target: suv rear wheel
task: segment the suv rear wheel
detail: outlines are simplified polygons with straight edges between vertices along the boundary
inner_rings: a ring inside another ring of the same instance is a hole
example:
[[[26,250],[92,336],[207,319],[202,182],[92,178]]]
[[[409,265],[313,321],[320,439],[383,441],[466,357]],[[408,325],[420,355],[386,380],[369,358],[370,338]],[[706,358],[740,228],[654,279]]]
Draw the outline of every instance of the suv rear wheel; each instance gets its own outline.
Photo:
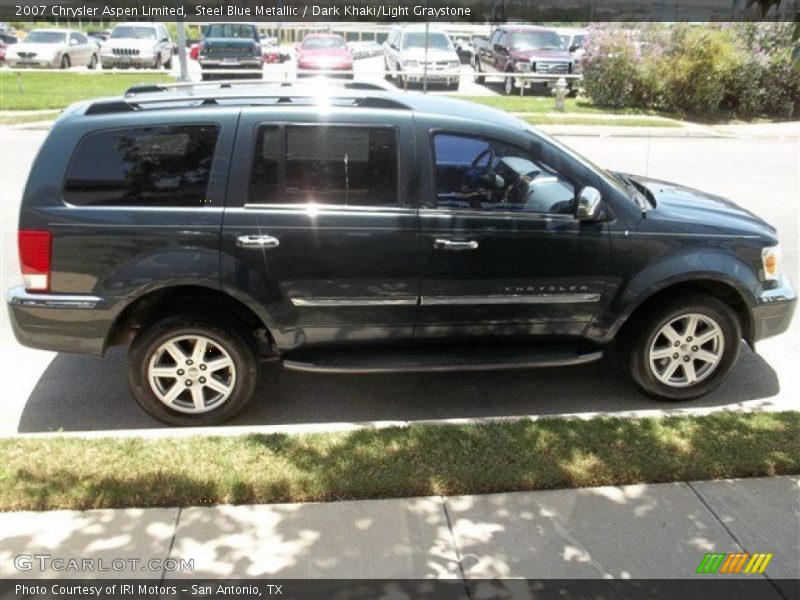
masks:
[[[700,295],[683,297],[661,305],[647,318],[635,326],[630,340],[629,363],[632,376],[639,387],[655,398],[672,401],[687,400],[707,394],[714,389],[725,379],[737,360],[740,348],[741,327],[737,318],[729,306],[716,298]]]
[[[221,322],[206,315],[169,317],[155,322],[138,334],[131,346],[127,361],[129,385],[137,401],[148,414],[169,425],[215,425],[231,419],[247,404],[255,388],[257,377],[257,363],[253,346],[235,324]]]

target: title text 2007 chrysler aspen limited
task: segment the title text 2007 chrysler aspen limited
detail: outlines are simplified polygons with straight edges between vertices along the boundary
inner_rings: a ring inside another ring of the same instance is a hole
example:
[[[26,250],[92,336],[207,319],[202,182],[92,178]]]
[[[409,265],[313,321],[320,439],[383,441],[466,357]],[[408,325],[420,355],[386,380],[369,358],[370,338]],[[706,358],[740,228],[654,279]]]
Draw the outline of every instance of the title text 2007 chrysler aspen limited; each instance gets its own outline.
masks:
[[[691,399],[715,389],[735,365],[742,337],[750,344],[788,329],[796,294],[780,271],[776,229],[729,201],[670,183],[604,171],[506,113],[450,99],[392,93],[368,84],[349,83],[336,86],[151,86],[130,90],[124,97],[75,104],[56,121],[34,164],[23,196],[18,242],[25,285],[10,291],[9,304],[15,334],[24,345],[58,351],[103,354],[109,346],[129,342],[128,377],[135,398],[150,415],[173,425],[225,422],[243,408],[255,389],[260,358],[279,358],[286,368],[331,372],[474,369],[570,365],[597,360],[611,340],[619,340],[635,383],[649,395],[669,400]]]

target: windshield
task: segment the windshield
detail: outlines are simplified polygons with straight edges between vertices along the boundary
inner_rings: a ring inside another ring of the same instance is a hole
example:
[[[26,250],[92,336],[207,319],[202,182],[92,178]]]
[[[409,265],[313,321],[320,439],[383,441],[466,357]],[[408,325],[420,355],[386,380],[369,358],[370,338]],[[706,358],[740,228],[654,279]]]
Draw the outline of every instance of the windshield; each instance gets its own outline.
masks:
[[[453,49],[452,43],[446,34],[438,32],[428,32],[428,48],[451,50]],[[425,48],[425,32],[411,32],[404,35],[402,49],[417,48]]]
[[[210,25],[206,28],[205,36],[209,38],[229,38],[252,39],[258,39],[253,26],[226,23],[217,24]]]
[[[112,38],[128,38],[150,40],[156,39],[156,32],[154,28],[150,27],[124,26],[120,26],[114,28],[110,36]]]
[[[347,48],[344,40],[341,36],[327,36],[323,37],[309,37],[304,40],[302,48],[316,50],[332,49],[343,50]]]
[[[510,48],[513,50],[562,50],[566,48],[561,38],[555,32],[549,31],[526,31],[512,33],[510,37]]]
[[[33,31],[27,35],[24,41],[27,43],[54,44],[66,43],[67,37],[66,33],[46,31]]]

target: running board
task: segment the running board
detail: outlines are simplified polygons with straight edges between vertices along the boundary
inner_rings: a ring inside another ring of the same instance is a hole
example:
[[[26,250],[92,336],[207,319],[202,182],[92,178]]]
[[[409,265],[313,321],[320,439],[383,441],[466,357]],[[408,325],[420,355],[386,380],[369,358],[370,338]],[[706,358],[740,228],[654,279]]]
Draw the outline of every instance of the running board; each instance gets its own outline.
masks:
[[[482,371],[506,369],[567,366],[592,362],[602,358],[602,350],[570,346],[541,347],[521,346],[503,346],[486,349],[477,347],[457,348],[367,349],[310,350],[286,355],[282,361],[285,368],[293,370],[326,373],[425,372],[460,371]]]

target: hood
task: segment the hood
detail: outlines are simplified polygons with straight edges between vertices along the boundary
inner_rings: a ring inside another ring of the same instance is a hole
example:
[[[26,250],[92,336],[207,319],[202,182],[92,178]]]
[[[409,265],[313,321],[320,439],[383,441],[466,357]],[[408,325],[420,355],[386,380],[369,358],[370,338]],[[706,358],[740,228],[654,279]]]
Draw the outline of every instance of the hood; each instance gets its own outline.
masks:
[[[429,48],[427,56],[428,62],[441,62],[446,61],[459,62],[459,58],[455,50],[449,50]],[[407,61],[412,60],[421,63],[425,60],[425,49],[421,47],[419,48],[410,48],[402,51],[400,57],[400,61]]]
[[[728,234],[761,235],[771,238],[776,238],[776,229],[751,212],[722,197],[677,184],[639,176],[627,175],[632,179],[646,187],[655,196],[656,208],[647,210],[648,217],[695,225],[698,230],[709,231],[709,228]]]
[[[153,39],[125,38],[108,38],[103,44],[104,48],[134,49],[142,51],[148,51],[153,49],[157,45],[157,40]]]
[[[35,53],[37,57],[45,57],[54,55],[56,53],[63,51],[66,46],[64,43],[31,43],[19,42],[19,43],[8,46],[7,53],[12,56],[16,55],[20,52],[27,53]]]
[[[549,60],[571,62],[573,58],[567,50],[540,50],[532,49],[530,50],[513,50],[510,52],[511,56],[514,60]]]

